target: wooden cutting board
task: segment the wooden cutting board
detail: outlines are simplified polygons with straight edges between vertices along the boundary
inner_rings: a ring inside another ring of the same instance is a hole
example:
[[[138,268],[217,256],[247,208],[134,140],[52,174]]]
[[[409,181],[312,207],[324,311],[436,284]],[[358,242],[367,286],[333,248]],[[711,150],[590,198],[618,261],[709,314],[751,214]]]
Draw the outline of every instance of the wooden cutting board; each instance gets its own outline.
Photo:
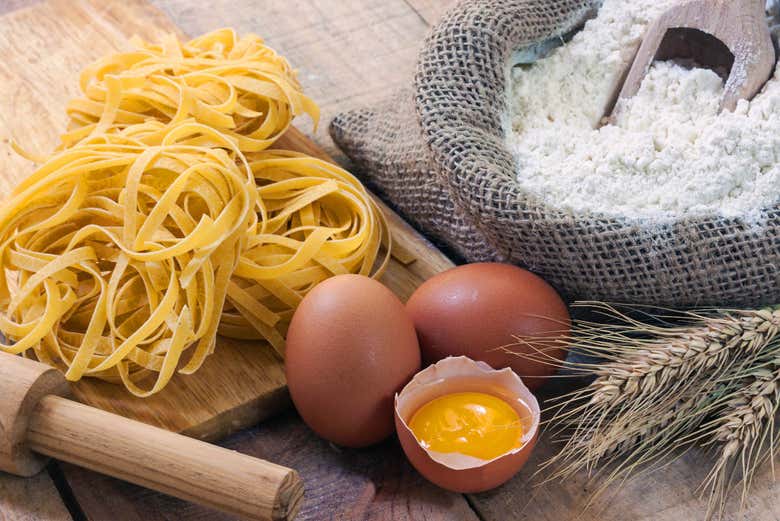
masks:
[[[0,32],[0,184],[0,194],[5,197],[18,182],[33,171],[34,165],[16,155],[10,148],[11,137],[30,150],[49,151],[56,145],[58,136],[66,127],[65,104],[77,94],[79,71],[92,61],[108,53],[128,48],[127,39],[136,34],[147,40],[157,40],[166,33],[179,32],[164,15],[141,0],[106,2],[99,0],[47,0],[3,16]],[[161,393],[146,399],[135,398],[121,387],[92,379],[85,379],[72,386],[75,397],[85,403],[154,425],[204,439],[215,440],[256,423],[289,405],[282,362],[266,343],[237,341],[219,337],[215,352],[195,375],[187,376],[177,375]],[[383,281],[404,300],[420,283],[436,273],[452,266],[451,262],[390,210],[382,206],[390,222],[396,252]],[[294,128],[276,146],[327,158],[315,144]]]

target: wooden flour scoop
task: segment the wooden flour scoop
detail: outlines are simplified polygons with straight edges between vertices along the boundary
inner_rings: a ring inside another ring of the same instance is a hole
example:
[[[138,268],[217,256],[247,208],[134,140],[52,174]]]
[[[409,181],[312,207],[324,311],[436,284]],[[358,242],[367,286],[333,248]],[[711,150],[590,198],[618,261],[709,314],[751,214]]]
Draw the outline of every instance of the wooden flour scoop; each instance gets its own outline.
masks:
[[[42,364],[16,356],[0,353],[0,470],[25,477],[34,475],[46,465],[46,459],[40,455],[56,458],[178,497],[249,519],[266,520],[291,520],[298,512],[303,492],[302,484],[296,472],[290,469],[125,418],[63,398],[69,388],[63,376],[56,370]]]
[[[750,100],[757,94],[772,75],[776,60],[775,51],[766,19],[765,0],[692,0],[670,8],[650,26],[625,77],[606,113],[608,120],[614,120],[615,112],[621,110],[621,101],[633,97],[638,91],[644,78],[653,62],[679,58],[693,60],[697,65],[713,69],[724,77],[726,84],[720,110],[733,111],[740,99]]]

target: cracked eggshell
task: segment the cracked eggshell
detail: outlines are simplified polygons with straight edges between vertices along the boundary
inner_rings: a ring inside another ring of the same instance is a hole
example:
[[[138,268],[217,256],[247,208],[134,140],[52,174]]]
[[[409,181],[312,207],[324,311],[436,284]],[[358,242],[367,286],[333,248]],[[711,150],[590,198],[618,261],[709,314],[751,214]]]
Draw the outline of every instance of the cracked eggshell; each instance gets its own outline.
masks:
[[[445,489],[461,493],[473,493],[485,491],[496,487],[511,479],[526,463],[537,441],[540,421],[540,408],[537,400],[516,374],[510,369],[495,370],[487,364],[461,356],[446,358],[418,373],[395,397],[395,420],[397,433],[404,451],[412,465],[428,480]],[[459,392],[480,392],[494,395],[503,399],[516,410],[523,424],[522,445],[502,456],[488,461],[457,453],[442,453],[425,449],[418,441],[407,424],[415,412],[425,404],[441,396]]]

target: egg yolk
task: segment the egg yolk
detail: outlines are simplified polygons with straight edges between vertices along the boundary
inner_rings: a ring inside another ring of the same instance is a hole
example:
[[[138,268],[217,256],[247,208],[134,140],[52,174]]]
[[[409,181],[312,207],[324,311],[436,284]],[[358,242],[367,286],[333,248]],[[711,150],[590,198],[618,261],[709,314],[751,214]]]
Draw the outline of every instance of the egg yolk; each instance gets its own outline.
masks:
[[[489,394],[473,392],[464,392],[441,396],[427,403],[415,412],[408,425],[420,444],[428,450],[445,453],[458,453],[486,460],[497,458],[521,446],[523,429],[518,413],[505,401]]]

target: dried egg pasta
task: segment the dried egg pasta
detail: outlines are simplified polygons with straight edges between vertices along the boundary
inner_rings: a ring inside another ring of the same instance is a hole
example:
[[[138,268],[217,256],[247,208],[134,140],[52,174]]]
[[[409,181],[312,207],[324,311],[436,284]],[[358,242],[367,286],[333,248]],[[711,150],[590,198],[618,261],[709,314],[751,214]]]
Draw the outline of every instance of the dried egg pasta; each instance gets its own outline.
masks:
[[[193,373],[214,348],[215,334],[229,282],[250,229],[255,227],[257,196],[252,172],[233,142],[209,127],[189,121],[166,129],[159,145],[149,146],[124,135],[112,134],[91,138],[52,157],[20,185],[0,209],[0,256],[4,268],[0,274],[0,330],[12,343],[0,346],[7,353],[34,355],[38,360],[62,368],[70,381],[87,375],[122,381],[132,393],[143,397],[163,389],[177,368],[184,352],[192,349],[180,372]],[[150,389],[141,389],[136,382],[150,371],[158,374]],[[207,148],[188,144],[205,138],[221,144],[223,148]]]
[[[247,157],[257,185],[258,201],[262,202],[258,221],[249,232],[247,244],[228,289],[228,304],[225,309],[219,331],[226,336],[247,339],[264,339],[270,342],[279,353],[283,354],[285,334],[293,312],[307,292],[317,284],[334,275],[353,273],[375,276],[383,271],[389,259],[389,247],[385,249],[384,258],[378,259],[381,244],[388,245],[390,235],[384,216],[367,191],[355,177],[331,163],[295,152],[273,150],[251,155]]]
[[[238,339],[265,339],[282,355],[286,330],[295,308],[309,290],[324,279],[342,273],[381,275],[390,257],[390,233],[383,215],[359,180],[331,163],[294,152],[264,150],[287,130],[294,116],[305,112],[317,119],[318,107],[303,95],[290,65],[253,35],[239,39],[227,28],[181,44],[172,36],[159,45],[137,43],[137,51],[110,56],[85,69],[80,81],[85,98],[72,101],[68,107],[72,130],[63,136],[61,149],[20,185],[0,210],[0,330],[11,343],[0,345],[2,351],[29,356],[62,369],[71,381],[87,376],[122,382],[136,396],[148,396],[162,389],[176,371],[193,373],[214,349],[216,332]],[[140,385],[151,373],[157,377],[149,387]]]
[[[266,149],[287,130],[294,116],[307,113],[317,122],[319,115],[318,106],[303,94],[295,72],[286,60],[264,44],[258,36],[250,34],[239,39],[232,29],[221,29],[182,44],[171,34],[160,44],[148,44],[134,38],[135,50],[108,56],[87,67],[81,74],[80,85],[83,97],[70,102],[66,110],[71,120],[71,130],[60,138],[65,148],[91,135],[98,135],[153,120],[173,125],[190,118],[213,128],[235,140],[241,152],[253,152]],[[158,133],[147,136],[147,143],[154,143],[163,134]]]

